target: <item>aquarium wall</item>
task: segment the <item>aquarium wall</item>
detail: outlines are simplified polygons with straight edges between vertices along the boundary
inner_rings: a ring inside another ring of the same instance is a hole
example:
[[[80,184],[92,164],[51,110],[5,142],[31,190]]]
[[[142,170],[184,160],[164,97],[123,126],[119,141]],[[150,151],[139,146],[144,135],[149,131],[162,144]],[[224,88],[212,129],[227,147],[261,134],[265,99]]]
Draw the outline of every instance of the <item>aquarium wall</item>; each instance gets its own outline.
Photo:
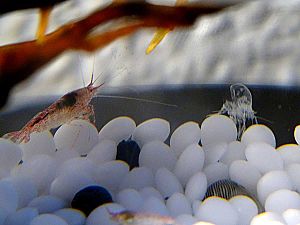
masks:
[[[211,1],[207,2],[182,0],[172,1],[132,1],[120,0],[108,1],[58,0],[58,5],[4,13],[0,9],[0,93],[0,163],[0,225],[167,225],[293,225],[300,224],[300,109],[299,104],[300,94],[299,53],[298,42],[300,31],[300,1]],[[27,0],[20,5],[43,3]],[[0,4],[11,4],[5,0]],[[9,101],[4,105],[7,96]]]

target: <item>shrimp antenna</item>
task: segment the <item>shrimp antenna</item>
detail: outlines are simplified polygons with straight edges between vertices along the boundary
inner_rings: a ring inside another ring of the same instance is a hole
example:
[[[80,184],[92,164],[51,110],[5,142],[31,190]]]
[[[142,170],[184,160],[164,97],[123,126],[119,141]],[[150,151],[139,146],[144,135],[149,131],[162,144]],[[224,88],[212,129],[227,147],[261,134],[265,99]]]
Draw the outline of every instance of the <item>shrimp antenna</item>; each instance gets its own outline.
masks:
[[[83,84],[84,88],[86,85],[85,84],[83,72],[82,65],[83,65],[81,56],[79,55],[78,54],[79,66],[80,64],[81,77]]]
[[[93,64],[92,74],[91,77],[90,84],[94,84],[96,82],[94,81],[93,83],[94,73],[95,61],[95,57],[94,55]],[[98,79],[98,78],[97,77],[97,79]]]
[[[140,101],[143,102],[157,104],[165,106],[174,107],[178,107],[178,106],[174,104],[164,103],[158,101],[145,99],[138,98],[125,96],[111,95],[103,95],[98,93],[94,96],[106,98],[116,98],[130,100]],[[109,81],[111,80],[120,75],[118,74],[115,75],[110,77],[108,77],[105,81],[104,79],[103,85],[108,79]],[[95,81],[100,77],[98,75],[98,77]]]
[[[97,94],[97,97],[110,98],[116,98],[120,99],[133,100],[149,103],[157,104],[165,106],[174,107],[178,107],[178,105],[166,103],[161,102],[153,100],[144,99],[132,97],[125,96],[111,95],[103,95]]]
[[[101,73],[98,77],[97,75],[97,78],[90,84],[94,85],[97,80],[101,77]],[[103,85],[105,82],[105,81],[101,84]]]
[[[106,79],[102,82],[101,86],[102,85],[108,82],[117,76],[119,75],[114,75],[116,76],[110,77],[108,78],[107,76]],[[101,77],[101,74],[99,74],[99,76],[91,83],[89,84],[94,85],[95,84],[97,80]]]
[[[263,117],[258,116],[256,115],[257,120],[258,119],[269,123],[272,124],[275,122],[270,120],[269,120]]]
[[[93,84],[93,81],[94,73],[92,72],[90,83],[91,84]]]

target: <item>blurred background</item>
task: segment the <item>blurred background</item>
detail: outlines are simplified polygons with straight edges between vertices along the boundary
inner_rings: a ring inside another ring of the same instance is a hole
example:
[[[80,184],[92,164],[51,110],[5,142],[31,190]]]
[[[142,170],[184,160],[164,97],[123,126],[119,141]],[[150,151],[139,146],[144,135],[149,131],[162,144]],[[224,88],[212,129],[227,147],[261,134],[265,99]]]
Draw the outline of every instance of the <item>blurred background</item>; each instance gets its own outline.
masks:
[[[287,86],[294,85],[300,85],[300,50],[299,46],[300,30],[300,0],[279,1],[271,0],[262,0],[258,1],[242,1],[236,6],[215,15],[202,17],[197,22],[191,29],[174,29],[150,55],[146,55],[145,51],[154,34],[155,29],[144,30],[117,41],[103,49],[92,54],[79,51],[68,51],[45,66],[37,72],[32,77],[16,87],[10,100],[10,105],[16,104],[32,98],[54,95],[61,95],[76,88],[84,87],[82,76],[87,84],[89,82],[93,68],[95,76],[101,76],[100,81],[106,81],[105,89],[109,88],[117,90],[136,85],[179,84],[226,84],[240,82],[247,84],[257,84]],[[6,14],[0,17],[0,45],[19,42],[34,39],[38,20],[38,10],[24,10]],[[50,22],[47,32],[51,32],[66,22],[83,17],[99,7],[107,5],[111,1],[103,0],[71,0],[56,6],[51,15]],[[175,0],[157,0],[152,2],[157,2],[170,5],[175,4]]]

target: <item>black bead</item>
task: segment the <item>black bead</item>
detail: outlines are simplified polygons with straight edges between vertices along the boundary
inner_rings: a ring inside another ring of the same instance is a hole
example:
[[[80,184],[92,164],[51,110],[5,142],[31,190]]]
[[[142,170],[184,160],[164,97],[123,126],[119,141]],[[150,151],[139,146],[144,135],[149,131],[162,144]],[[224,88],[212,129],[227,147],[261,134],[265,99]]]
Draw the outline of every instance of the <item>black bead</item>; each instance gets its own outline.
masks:
[[[72,208],[78,209],[79,210],[83,212],[87,216],[96,208],[101,205],[112,202],[112,197],[110,193],[104,188],[103,187],[94,185],[95,186],[89,186],[82,189],[78,192],[75,195],[71,203]]]
[[[137,143],[134,141],[130,139],[126,141],[124,140],[119,143],[117,147],[117,153],[116,160],[120,160],[124,161],[129,165],[130,169],[130,170],[134,168],[139,166],[139,155],[141,150]]]

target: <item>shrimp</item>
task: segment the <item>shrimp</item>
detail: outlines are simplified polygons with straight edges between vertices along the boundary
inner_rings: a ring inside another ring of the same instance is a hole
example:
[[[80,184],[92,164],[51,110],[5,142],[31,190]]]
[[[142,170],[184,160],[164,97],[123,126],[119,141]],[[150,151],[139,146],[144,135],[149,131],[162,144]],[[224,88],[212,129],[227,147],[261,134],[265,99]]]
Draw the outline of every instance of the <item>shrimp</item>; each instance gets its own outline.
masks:
[[[240,138],[242,134],[245,130],[247,121],[255,122],[257,125],[257,117],[255,116],[256,112],[252,109],[252,96],[250,91],[244,84],[238,83],[230,86],[230,88],[231,96],[232,100],[226,100],[218,114],[226,114],[234,121],[237,126],[238,132],[238,138]]]
[[[126,210],[118,213],[114,213],[107,210],[110,215],[112,220],[120,224],[121,225],[173,225],[171,224],[178,225],[172,217],[158,215],[158,214],[139,213],[128,211]]]
[[[49,106],[49,107],[35,115],[21,130],[9,133],[4,135],[3,137],[11,140],[16,143],[20,143],[24,142],[27,143],[30,139],[30,134],[34,132],[40,132],[54,128],[58,127],[65,123],[68,123],[75,119],[81,119],[88,120],[94,123],[95,121],[95,116],[93,107],[90,102],[99,89],[104,83],[94,87],[94,84],[97,79],[93,82],[93,74],[90,82],[87,86],[73,91],[66,94],[56,101]]]

